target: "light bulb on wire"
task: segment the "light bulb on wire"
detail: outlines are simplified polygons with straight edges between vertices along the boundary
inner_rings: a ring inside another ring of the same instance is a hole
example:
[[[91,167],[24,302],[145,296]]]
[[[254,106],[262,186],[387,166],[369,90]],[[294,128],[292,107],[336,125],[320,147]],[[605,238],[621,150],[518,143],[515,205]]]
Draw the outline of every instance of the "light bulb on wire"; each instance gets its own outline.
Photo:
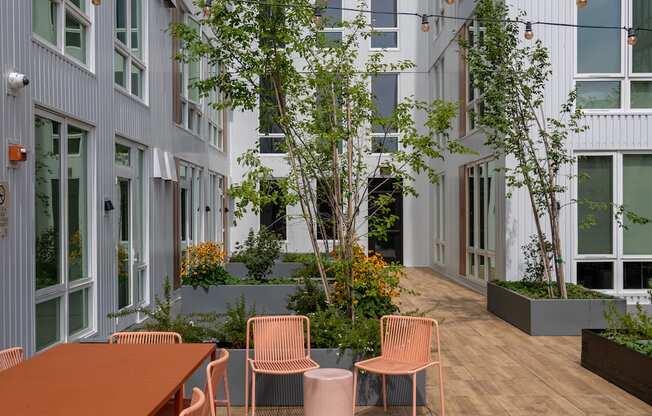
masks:
[[[321,7],[316,6],[313,10],[313,21],[316,27],[321,27],[322,21],[322,11]]]
[[[204,16],[209,16],[211,11],[212,4],[212,0],[205,0],[204,4],[204,8],[203,10]]]
[[[92,4],[95,6],[100,6],[101,4],[101,0],[92,0]]]
[[[449,6],[450,5],[454,4],[454,0],[446,0],[446,2]]]
[[[588,0],[576,0],[576,4],[578,8],[583,8],[587,6],[588,4]]]
[[[627,41],[630,46],[632,46],[636,45],[637,41],[637,32],[635,29],[631,28],[629,28],[628,31],[628,39]]]
[[[421,27],[421,31],[424,32],[429,32],[430,30],[430,24],[428,18],[429,17],[425,14],[423,15],[422,16]]]
[[[531,22],[526,22],[525,30],[524,35],[525,39],[530,40],[534,38],[533,26]]]

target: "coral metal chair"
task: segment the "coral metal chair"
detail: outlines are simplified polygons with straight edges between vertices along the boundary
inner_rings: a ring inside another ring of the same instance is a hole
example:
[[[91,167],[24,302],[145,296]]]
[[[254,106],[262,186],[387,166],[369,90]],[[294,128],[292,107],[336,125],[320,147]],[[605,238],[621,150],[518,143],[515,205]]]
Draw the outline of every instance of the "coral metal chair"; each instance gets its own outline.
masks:
[[[110,335],[109,342],[112,344],[180,344],[183,342],[180,334],[173,332],[118,332]]]
[[[311,369],[320,368],[318,364],[310,358],[310,321],[306,316],[294,315],[286,316],[267,316],[250,318],[247,322],[246,337],[245,398],[245,415],[248,416],[249,392],[249,374],[250,368],[252,375],[251,391],[252,405],[252,416],[255,414],[256,374],[283,375],[299,374]],[[253,335],[253,360],[250,356],[250,340]]]
[[[210,411],[206,412],[206,416],[216,416],[216,409],[217,405],[225,406],[227,411],[227,416],[231,416],[231,408],[227,374],[227,368],[229,357],[229,353],[226,349],[221,349],[220,358],[208,364],[206,371],[207,379],[206,391],[207,400]],[[225,400],[215,400],[218,386],[221,381],[223,384]]]
[[[195,387],[192,392],[192,398],[191,405],[180,413],[179,416],[206,416],[206,408],[207,402],[204,393],[200,389]]]
[[[356,363],[354,371],[354,386],[353,409],[355,413],[356,397],[356,387],[358,371],[362,370],[382,376],[383,402],[384,411],[387,411],[387,396],[386,375],[411,375],[413,387],[412,402],[412,415],[416,416],[416,377],[417,373],[437,364],[439,370],[441,416],[445,416],[443,377],[438,323],[435,319],[420,317],[394,316],[383,316],[380,321],[381,341],[381,356]],[[431,355],[431,347],[433,328],[435,333],[437,360],[433,361]]]
[[[6,370],[19,364],[23,361],[23,349],[20,347],[15,347],[0,351],[0,371]]]

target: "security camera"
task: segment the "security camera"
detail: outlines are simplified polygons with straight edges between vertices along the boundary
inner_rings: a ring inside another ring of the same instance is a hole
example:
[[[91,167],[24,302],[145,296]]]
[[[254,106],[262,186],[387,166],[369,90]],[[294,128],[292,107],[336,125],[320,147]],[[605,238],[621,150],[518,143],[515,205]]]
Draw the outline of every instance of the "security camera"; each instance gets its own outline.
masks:
[[[26,86],[29,85],[30,81],[28,77],[24,74],[19,73],[15,72],[11,72],[8,76],[8,83],[9,89],[10,94],[15,95],[17,91]]]

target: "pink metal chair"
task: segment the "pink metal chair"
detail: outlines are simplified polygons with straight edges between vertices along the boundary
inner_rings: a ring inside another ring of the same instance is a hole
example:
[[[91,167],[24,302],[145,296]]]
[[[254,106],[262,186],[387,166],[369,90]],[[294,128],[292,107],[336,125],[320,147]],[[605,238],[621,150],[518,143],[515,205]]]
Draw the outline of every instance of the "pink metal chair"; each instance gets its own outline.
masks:
[[[284,375],[299,374],[311,369],[320,368],[318,364],[310,358],[310,321],[306,316],[294,315],[286,316],[267,316],[250,318],[247,323],[246,337],[245,400],[245,415],[248,416],[249,390],[249,372],[251,368],[252,378],[251,394],[252,402],[252,416],[255,414],[256,374]],[[252,335],[254,354],[253,359],[249,356],[250,342]]]
[[[23,361],[23,349],[20,347],[15,347],[0,351],[0,371],[6,370],[19,364]]]
[[[180,344],[183,342],[180,334],[173,332],[118,332],[110,335],[109,342],[112,344]]]
[[[191,405],[180,413],[179,416],[207,416],[206,409],[207,402],[204,394],[200,389],[195,387],[192,392],[192,398]]]
[[[227,374],[227,368],[229,357],[229,352],[225,349],[221,349],[220,354],[220,358],[208,364],[206,371],[207,379],[206,393],[208,405],[211,411],[207,413],[207,416],[216,416],[216,408],[218,405],[225,406],[227,411],[227,416],[231,416],[231,408]],[[220,381],[223,383],[224,393],[225,400],[216,400],[215,398]]]
[[[380,321],[381,349],[381,356],[356,363],[354,371],[354,384],[353,409],[355,414],[357,377],[359,369],[381,375],[382,375],[383,403],[384,410],[387,411],[387,395],[386,376],[395,375],[411,375],[413,387],[412,403],[412,415],[416,416],[416,377],[417,373],[437,364],[439,371],[441,416],[445,416],[444,392],[439,329],[437,321],[432,318],[400,316],[383,316]],[[435,333],[437,356],[437,360],[433,361],[431,355],[431,348],[433,329]]]

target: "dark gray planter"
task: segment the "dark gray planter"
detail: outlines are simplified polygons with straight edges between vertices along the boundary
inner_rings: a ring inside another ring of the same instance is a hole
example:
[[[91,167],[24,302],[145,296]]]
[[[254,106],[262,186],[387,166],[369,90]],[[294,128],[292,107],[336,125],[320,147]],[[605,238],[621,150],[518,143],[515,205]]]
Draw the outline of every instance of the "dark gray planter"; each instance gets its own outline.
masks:
[[[261,375],[257,376],[257,405],[264,406],[301,406],[303,402],[303,389],[302,374],[289,376],[275,376]],[[229,349],[230,355],[228,369],[228,377],[232,406],[244,406],[245,349]],[[358,406],[373,406],[382,405],[381,378],[373,374],[366,373],[359,376],[357,395]],[[387,378],[388,390],[388,404],[394,406],[406,406],[412,403],[412,389],[411,378],[402,376],[392,376]],[[347,351],[342,354],[336,349],[311,349],[311,357],[324,368],[337,368],[352,369],[354,361],[352,351]],[[191,377],[185,385],[187,395],[193,387],[204,388],[206,380],[205,370],[206,366],[202,365],[198,371]],[[417,377],[417,404],[423,406],[426,402],[425,372],[421,372]],[[221,390],[218,396],[222,397]]]
[[[287,309],[288,297],[294,293],[300,285],[229,285],[213,286],[207,289],[199,287],[195,289],[191,286],[181,286],[181,314],[202,313],[226,313],[228,305],[235,306],[243,296],[247,308],[255,305],[257,314],[285,314],[292,313]]]
[[[290,262],[276,262],[273,267],[271,273],[265,277],[270,279],[283,278],[289,278],[294,277],[296,271],[305,267],[302,263]],[[228,273],[235,277],[243,278],[247,278],[247,269],[244,263],[236,262],[230,262],[226,264],[225,268]]]
[[[583,328],[592,328],[603,329],[607,325],[604,315],[611,303],[621,313],[626,313],[626,300],[618,298],[608,299],[531,299],[511,290],[489,282],[487,286],[487,310],[502,319],[531,335],[544,336],[579,336]]]
[[[652,358],[624,346],[618,344],[601,335],[601,331],[584,329],[582,333],[581,365],[598,375],[649,404],[652,405]]]

